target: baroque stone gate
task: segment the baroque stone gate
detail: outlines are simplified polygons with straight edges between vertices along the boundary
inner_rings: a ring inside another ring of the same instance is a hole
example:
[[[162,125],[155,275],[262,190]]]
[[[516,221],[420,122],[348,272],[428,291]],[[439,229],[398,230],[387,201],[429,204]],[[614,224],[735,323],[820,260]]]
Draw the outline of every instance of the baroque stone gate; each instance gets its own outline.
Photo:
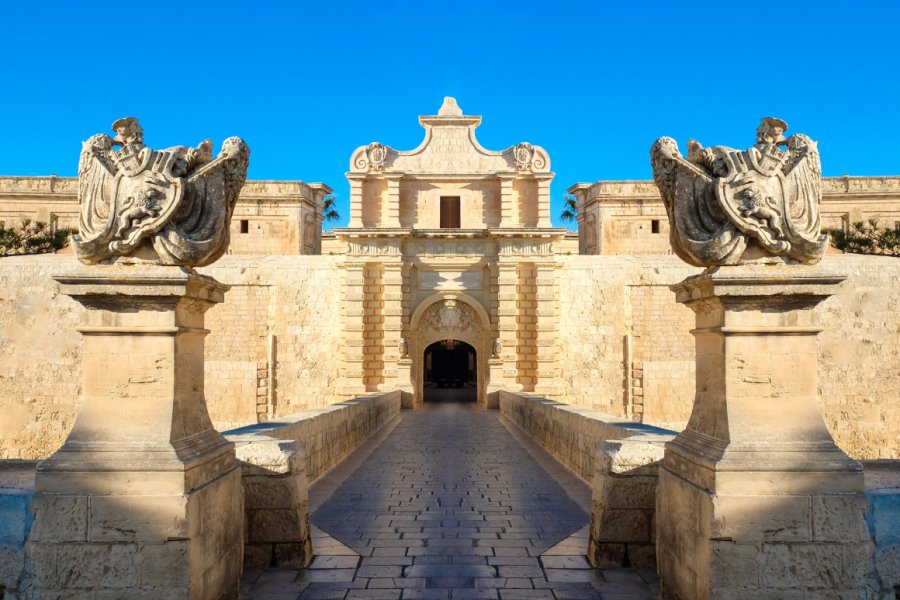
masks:
[[[340,395],[345,397],[397,388],[412,393],[413,404],[423,402],[424,350],[432,342],[454,338],[476,349],[478,402],[486,404],[491,393],[501,389],[541,393],[550,396],[557,394],[559,327],[557,268],[554,245],[562,240],[566,230],[551,227],[549,185],[554,176],[545,150],[524,142],[500,152],[483,149],[473,134],[482,118],[463,115],[453,98],[446,98],[437,116],[419,117],[427,135],[421,145],[412,151],[398,151],[376,142],[356,149],[350,161],[351,211],[349,227],[335,230],[337,240],[347,245],[343,271],[343,354]]]

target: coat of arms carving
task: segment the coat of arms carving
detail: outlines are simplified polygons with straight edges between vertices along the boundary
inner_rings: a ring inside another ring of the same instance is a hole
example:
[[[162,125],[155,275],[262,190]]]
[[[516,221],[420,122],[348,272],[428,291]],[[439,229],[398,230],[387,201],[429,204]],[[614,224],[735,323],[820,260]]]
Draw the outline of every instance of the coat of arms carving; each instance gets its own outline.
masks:
[[[820,233],[819,205],[821,201],[821,168],[816,142],[799,133],[786,138],[781,134],[788,129],[786,122],[767,116],[758,128],[756,144],[745,151],[721,146],[704,148],[694,140],[688,141],[688,158],[682,156],[675,141],[667,136],[657,140],[651,149],[651,161],[655,181],[661,193],[670,220],[671,242],[674,252],[685,261],[696,266],[713,266],[776,261],[812,264],[821,260],[827,245],[827,237]]]
[[[249,161],[249,147],[238,137],[225,139],[219,156],[213,157],[211,140],[205,140],[196,147],[177,146],[159,151],[144,146],[142,128],[135,117],[127,117],[114,122],[115,137],[98,133],[84,142],[79,164],[78,194],[81,211],[78,234],[72,240],[76,256],[84,263],[113,262],[122,257],[164,265],[201,266],[212,263],[226,252],[230,239],[229,227],[235,203],[246,178]]]

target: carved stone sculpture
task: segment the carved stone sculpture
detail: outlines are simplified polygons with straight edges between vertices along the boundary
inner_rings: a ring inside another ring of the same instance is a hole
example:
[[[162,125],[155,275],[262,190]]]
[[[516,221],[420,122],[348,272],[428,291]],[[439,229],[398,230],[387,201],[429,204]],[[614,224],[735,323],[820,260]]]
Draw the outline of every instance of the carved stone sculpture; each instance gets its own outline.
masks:
[[[722,146],[704,148],[694,140],[688,141],[688,158],[681,156],[676,141],[664,136],[654,143],[650,152],[654,178],[662,196],[670,220],[671,242],[675,254],[694,266],[735,265],[756,262],[817,263],[825,253],[828,237],[820,234],[821,168],[816,142],[801,133],[786,138],[781,134],[789,128],[783,120],[766,117],[758,128],[756,145],[747,150],[738,150]]]
[[[113,123],[116,137],[98,133],[84,142],[79,163],[78,195],[81,211],[78,236],[73,236],[73,245],[77,258],[84,263],[115,262],[123,257],[148,263],[191,267],[208,265],[224,254],[230,241],[229,228],[234,206],[246,178],[249,161],[249,147],[238,137],[225,139],[218,157],[212,158],[212,141],[206,140],[195,148],[177,146],[163,150],[153,150],[143,144],[143,131],[136,118],[126,117]]]

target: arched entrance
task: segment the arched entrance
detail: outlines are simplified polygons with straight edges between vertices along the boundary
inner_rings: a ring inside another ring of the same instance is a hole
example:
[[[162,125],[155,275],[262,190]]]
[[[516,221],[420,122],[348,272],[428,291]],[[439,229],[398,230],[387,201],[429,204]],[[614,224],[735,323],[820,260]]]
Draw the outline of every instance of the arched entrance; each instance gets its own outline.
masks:
[[[456,380],[463,379],[465,383],[474,382],[475,401],[483,406],[487,403],[486,389],[489,378],[489,358],[491,354],[491,332],[488,314],[479,302],[463,294],[443,292],[433,295],[423,300],[411,315],[409,333],[409,356],[412,362],[410,373],[415,405],[425,401],[426,383],[433,383],[427,389],[472,389],[464,385],[459,388],[447,387],[456,384]],[[434,374],[428,374],[426,350],[431,350],[430,354],[433,366],[435,359],[444,356],[439,352],[435,355],[436,345],[451,340],[466,347],[465,359],[467,364],[471,360],[471,380],[464,376],[443,377],[445,387],[441,388]]]
[[[424,402],[476,402],[478,394],[477,363],[477,351],[470,344],[454,339],[445,339],[431,344],[424,350],[423,395]]]

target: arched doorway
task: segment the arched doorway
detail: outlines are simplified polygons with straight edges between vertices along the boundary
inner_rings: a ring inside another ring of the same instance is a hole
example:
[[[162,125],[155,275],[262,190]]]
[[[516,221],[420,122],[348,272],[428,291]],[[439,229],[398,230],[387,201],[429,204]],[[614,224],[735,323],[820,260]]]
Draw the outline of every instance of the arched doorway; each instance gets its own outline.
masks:
[[[424,299],[413,312],[410,321],[408,354],[411,360],[410,378],[413,385],[414,405],[418,405],[425,401],[425,383],[438,383],[432,379],[426,380],[426,349],[432,349],[431,357],[434,361],[434,345],[451,339],[466,346],[472,354],[475,400],[478,404],[486,406],[487,400],[486,388],[490,377],[491,335],[490,320],[486,311],[477,301],[462,294],[441,292]],[[467,388],[441,388],[435,385],[428,388],[445,389],[471,389]]]
[[[455,339],[444,339],[431,344],[424,350],[423,397],[424,402],[476,402],[478,397],[477,350],[469,344]]]

